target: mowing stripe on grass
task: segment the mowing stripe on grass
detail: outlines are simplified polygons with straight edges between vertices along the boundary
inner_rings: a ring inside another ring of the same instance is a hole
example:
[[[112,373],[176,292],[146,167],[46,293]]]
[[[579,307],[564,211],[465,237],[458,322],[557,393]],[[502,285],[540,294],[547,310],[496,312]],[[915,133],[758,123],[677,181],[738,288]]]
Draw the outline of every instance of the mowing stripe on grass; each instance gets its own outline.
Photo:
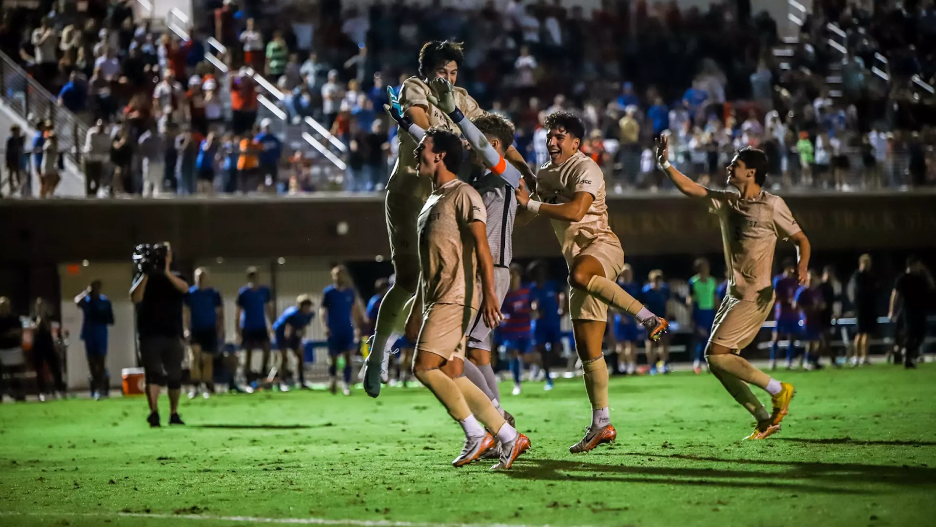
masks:
[[[295,525],[319,525],[395,527],[425,526],[406,522],[378,520],[374,521],[345,519],[305,518],[274,518],[247,516],[216,516],[197,514],[170,514],[125,512],[105,513],[76,513],[64,512],[60,513],[48,512],[25,513],[15,512],[0,512],[0,518],[21,516],[28,517],[60,517],[64,518],[75,517],[106,517],[110,515],[131,518],[182,519],[211,522],[215,521],[228,522],[261,523]],[[504,527],[517,525],[491,524],[484,524],[480,526]],[[473,526],[471,525],[457,524],[448,526]],[[433,523],[430,525],[441,526],[446,526]]]

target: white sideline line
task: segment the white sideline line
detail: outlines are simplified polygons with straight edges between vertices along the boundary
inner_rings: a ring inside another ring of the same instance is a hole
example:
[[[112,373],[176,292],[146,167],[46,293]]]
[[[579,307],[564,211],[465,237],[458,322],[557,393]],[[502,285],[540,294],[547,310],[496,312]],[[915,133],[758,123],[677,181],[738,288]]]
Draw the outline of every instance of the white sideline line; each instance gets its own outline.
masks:
[[[27,516],[54,517],[72,518],[77,517],[105,517],[109,515],[130,518],[181,519],[204,521],[211,521],[282,524],[291,525],[318,525],[396,527],[427,526],[447,526],[432,524],[416,524],[407,522],[389,521],[373,521],[348,519],[302,518],[274,518],[247,516],[217,516],[194,514],[177,514],[142,513],[126,512],[102,513],[80,512],[82,513],[54,512],[39,512],[31,513],[9,512],[0,512],[0,517]],[[483,526],[500,528],[522,526],[524,525],[484,524],[482,525],[447,525],[451,526]]]

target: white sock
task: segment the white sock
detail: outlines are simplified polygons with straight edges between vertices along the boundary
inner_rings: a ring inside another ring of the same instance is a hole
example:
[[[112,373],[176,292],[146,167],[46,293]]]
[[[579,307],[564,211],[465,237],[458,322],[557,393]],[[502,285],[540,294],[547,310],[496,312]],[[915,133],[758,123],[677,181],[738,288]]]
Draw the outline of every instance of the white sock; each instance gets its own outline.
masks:
[[[657,316],[645,307],[643,307],[635,316],[638,322],[642,323]]]
[[[782,389],[781,383],[775,379],[771,378],[765,389],[771,396],[778,394]]]
[[[700,361],[698,360],[694,360],[693,363],[693,368],[699,368],[700,366]]]
[[[592,423],[592,427],[603,427],[610,424],[609,406],[604,408],[593,410]]]
[[[505,422],[496,435],[501,442],[503,444],[511,442],[517,438],[518,432],[511,426]]]
[[[484,436],[485,430],[478,420],[472,414],[460,422],[467,437],[475,437]]]

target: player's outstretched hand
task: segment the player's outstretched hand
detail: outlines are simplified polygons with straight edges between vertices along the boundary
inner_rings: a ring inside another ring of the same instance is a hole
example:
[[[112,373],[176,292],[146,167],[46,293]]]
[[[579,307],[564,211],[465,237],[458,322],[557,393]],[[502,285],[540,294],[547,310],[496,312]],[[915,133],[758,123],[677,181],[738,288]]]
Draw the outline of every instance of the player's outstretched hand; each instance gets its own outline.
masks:
[[[520,207],[525,208],[530,200],[530,195],[525,180],[521,178],[517,189],[515,189],[515,196]]]
[[[432,93],[427,94],[427,98],[429,102],[447,114],[455,111],[456,107],[453,88],[450,82],[444,78],[436,78],[429,82]]]
[[[488,295],[484,295],[482,301],[481,309],[483,318],[487,326],[492,329],[498,327],[503,319],[503,316],[501,312],[496,298]]]
[[[388,86],[387,89],[389,104],[384,106],[384,110],[400,125],[403,118],[402,108],[399,99],[399,98],[392,87]]]
[[[656,139],[656,156],[657,162],[661,165],[665,164],[666,161],[668,161],[668,135],[662,134]]]

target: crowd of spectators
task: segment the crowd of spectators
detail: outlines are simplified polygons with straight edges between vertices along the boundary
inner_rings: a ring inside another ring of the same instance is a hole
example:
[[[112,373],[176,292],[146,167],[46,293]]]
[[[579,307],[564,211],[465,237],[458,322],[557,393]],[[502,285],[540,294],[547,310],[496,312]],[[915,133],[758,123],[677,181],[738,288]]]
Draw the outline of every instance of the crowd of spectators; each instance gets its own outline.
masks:
[[[845,189],[927,185],[936,181],[933,120],[934,50],[934,2],[866,2],[859,6],[836,0],[816,2],[788,56],[773,53],[786,45],[767,11],[753,16],[746,7],[713,2],[706,11],[658,1],[605,0],[592,13],[551,0],[461,3],[458,8],[433,0],[427,5],[375,1],[365,10],[338,8],[329,3],[207,0],[182,38],[170,30],[157,35],[146,21],[134,21],[131,0],[102,0],[80,3],[44,0],[38,15],[7,10],[0,32],[0,48],[23,64],[67,107],[113,140],[108,150],[103,140],[87,141],[84,160],[93,162],[88,193],[97,193],[96,181],[113,193],[230,191],[298,193],[325,189],[380,190],[395,156],[395,131],[383,114],[387,85],[397,86],[414,71],[420,45],[430,39],[451,39],[466,43],[458,81],[487,110],[508,115],[517,126],[517,147],[537,167],[547,159],[541,126],[545,114],[560,108],[578,113],[588,125],[583,147],[604,169],[612,190],[665,188],[668,184],[653,170],[652,137],[669,133],[672,163],[702,181],[717,179],[733,150],[747,144],[765,149],[771,161],[774,185]],[[283,96],[273,98],[294,128],[312,117],[343,143],[347,172],[325,185],[312,179],[312,160],[301,151],[290,157],[282,144],[274,149],[284,170],[255,172],[256,156],[262,156],[257,119],[259,90],[251,72],[261,73]],[[204,59],[207,50],[230,68],[227,76]],[[887,58],[883,76],[871,72],[878,52]],[[830,33],[829,22],[837,23],[846,36]]]

